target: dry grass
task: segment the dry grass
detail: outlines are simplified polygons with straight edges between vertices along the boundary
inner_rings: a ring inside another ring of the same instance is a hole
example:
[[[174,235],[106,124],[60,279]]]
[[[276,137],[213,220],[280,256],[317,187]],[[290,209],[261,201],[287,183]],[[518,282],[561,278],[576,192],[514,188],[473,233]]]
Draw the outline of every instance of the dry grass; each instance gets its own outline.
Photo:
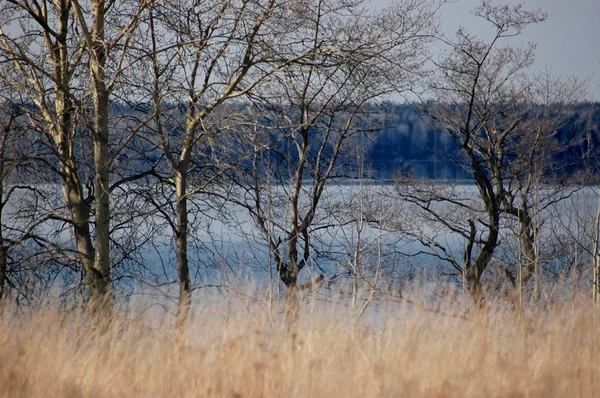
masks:
[[[291,396],[314,397],[426,396],[431,397],[531,397],[600,396],[599,370],[600,346],[599,320],[592,311],[569,306],[540,316],[517,317],[509,312],[492,313],[485,319],[452,319],[407,308],[396,308],[370,326],[352,329],[339,306],[321,307],[311,315],[309,306],[297,332],[290,335],[280,323],[273,324],[258,305],[226,311],[209,305],[195,313],[187,333],[179,337],[171,332],[169,324],[148,313],[134,320],[119,318],[103,333],[97,331],[83,318],[59,313],[49,306],[43,311],[4,315],[0,321],[0,395],[8,397],[32,396],[101,397],[106,396],[143,397],[168,396],[278,397]]]

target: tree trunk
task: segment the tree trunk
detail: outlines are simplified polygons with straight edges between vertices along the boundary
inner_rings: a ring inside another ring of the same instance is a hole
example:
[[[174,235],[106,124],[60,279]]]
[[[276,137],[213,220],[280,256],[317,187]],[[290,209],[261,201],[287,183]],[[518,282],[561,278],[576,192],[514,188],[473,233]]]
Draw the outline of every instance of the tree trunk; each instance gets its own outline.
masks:
[[[3,303],[5,285],[7,276],[7,249],[5,246],[4,233],[3,212],[5,203],[4,200],[5,172],[5,160],[6,144],[10,133],[8,125],[2,138],[2,145],[0,149],[0,308]]]
[[[90,205],[84,198],[82,183],[79,177],[73,148],[74,144],[69,137],[69,132],[72,128],[71,124],[72,112],[70,101],[62,95],[57,95],[57,112],[59,116],[60,131],[56,131],[54,135],[60,161],[60,172],[63,194],[67,203],[73,222],[73,233],[83,271],[89,291],[92,310],[100,309],[96,306],[101,304],[104,299],[104,294],[98,296],[97,287],[103,278],[99,275],[94,266],[95,251],[93,246],[90,227]]]
[[[72,215],[73,221],[74,236],[86,281],[89,287],[90,299],[92,300],[96,298],[94,290],[98,283],[99,275],[95,272],[94,263],[95,252],[92,242],[89,223],[90,211],[89,204],[84,201],[80,193],[75,191],[73,186],[63,180],[63,188]]]
[[[521,224],[520,231],[521,251],[523,259],[520,272],[520,290],[523,292],[532,277],[534,276],[537,262],[537,255],[535,249],[534,238],[534,234],[531,229],[531,221],[527,221]]]
[[[285,316],[288,332],[292,332],[296,329],[299,317],[300,307],[300,300],[299,291],[295,280],[287,284],[286,283],[285,294]]]
[[[300,300],[299,289],[297,283],[297,278],[299,271],[299,266],[293,263],[286,266],[282,265],[279,270],[281,279],[285,286],[285,306],[284,308],[285,316],[288,332],[292,332],[296,327],[299,318],[300,306]]]
[[[466,270],[466,274],[465,277],[468,291],[473,301],[478,308],[483,304],[484,298],[483,292],[481,284],[481,274],[474,265]]]
[[[71,7],[68,2],[61,2],[58,23],[58,36],[54,47],[51,42],[49,35],[46,31],[48,50],[52,60],[56,94],[55,109],[57,117],[57,126],[51,133],[57,149],[60,165],[59,170],[64,196],[73,220],[73,234],[88,287],[90,298],[90,306],[93,312],[105,308],[108,288],[108,260],[105,267],[98,267],[96,262],[103,262],[108,250],[103,253],[102,258],[96,259],[97,254],[92,242],[90,223],[90,204],[84,197],[83,186],[80,179],[74,147],[73,127],[74,109],[68,90],[70,86],[70,76],[69,67],[71,63],[67,42],[70,23]],[[99,32],[96,42],[99,48],[89,48],[100,56],[100,62],[94,57],[90,56],[90,69],[93,78],[95,115],[94,126],[94,153],[96,169],[101,165],[95,157],[104,157],[105,163],[108,155],[108,102],[105,85],[103,35],[104,5],[95,4],[94,19],[102,21],[94,27],[94,33]],[[96,242],[107,247],[108,225],[107,221],[108,201],[107,191],[108,183],[108,170],[100,172],[97,177],[104,175],[96,186],[96,191],[99,195],[96,208],[105,207],[99,213],[100,222],[96,222],[96,232],[104,235]],[[102,132],[104,149],[98,152],[98,132]]]
[[[596,216],[595,221],[594,241],[594,245],[593,272],[593,302],[597,305],[599,299],[600,293],[600,196],[596,199],[598,199]]]
[[[188,262],[187,246],[188,230],[188,219],[186,190],[187,176],[187,170],[180,171],[176,173],[175,181],[176,187],[176,210],[177,224],[175,234],[178,277],[180,294],[179,299],[177,317],[177,323],[178,327],[182,326],[189,318],[191,303],[191,281]]]
[[[481,284],[481,276],[492,258],[494,252],[498,242],[499,230],[499,217],[497,213],[498,212],[490,211],[490,225],[488,235],[485,243],[475,262],[472,265],[468,263],[468,268],[466,269],[465,276],[469,293],[474,302],[477,307],[483,307],[485,299],[483,291]]]
[[[4,302],[4,297],[6,280],[7,276],[7,257],[6,248],[4,244],[4,240],[2,230],[0,230],[0,308]],[[1,218],[1,212],[0,215]]]
[[[92,77],[94,100],[94,148],[95,182],[96,203],[95,210],[96,226],[95,224],[96,242],[92,282],[90,286],[90,293],[94,309],[107,309],[110,281],[110,210],[109,177],[109,139],[108,116],[108,91],[106,85],[106,57],[104,24],[105,16],[105,0],[94,1],[92,38],[93,42],[93,55],[90,59],[90,66]]]

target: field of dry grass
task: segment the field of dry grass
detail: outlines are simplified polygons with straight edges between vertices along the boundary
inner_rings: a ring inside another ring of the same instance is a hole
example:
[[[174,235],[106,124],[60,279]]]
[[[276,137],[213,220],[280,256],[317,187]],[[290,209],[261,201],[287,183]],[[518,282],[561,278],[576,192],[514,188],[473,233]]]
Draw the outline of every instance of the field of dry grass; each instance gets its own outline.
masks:
[[[181,334],[172,333],[170,320],[147,311],[138,316],[121,312],[107,329],[96,329],[82,316],[66,315],[49,306],[40,311],[6,312],[0,321],[0,395],[4,397],[105,397],[205,396],[226,397],[485,397],[533,397],[600,396],[600,317],[582,303],[568,305],[540,315],[519,316],[509,311],[491,311],[487,317],[472,317],[466,320],[425,313],[405,306],[365,320],[359,328],[353,328],[340,306],[308,305],[296,332],[290,334],[280,321],[274,322],[259,304],[224,309],[216,305],[198,306],[187,330]]]

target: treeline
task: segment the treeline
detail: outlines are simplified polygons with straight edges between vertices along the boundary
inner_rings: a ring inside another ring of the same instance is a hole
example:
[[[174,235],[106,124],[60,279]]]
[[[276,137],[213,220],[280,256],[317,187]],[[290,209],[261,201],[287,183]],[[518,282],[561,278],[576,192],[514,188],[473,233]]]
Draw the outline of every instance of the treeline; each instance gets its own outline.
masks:
[[[456,161],[461,156],[460,145],[420,111],[421,106],[392,103],[385,103],[382,108],[389,113],[380,131],[374,134],[367,153],[367,159],[372,168],[372,177],[380,179],[391,179],[398,173],[406,173],[423,178],[446,180],[469,180],[473,176]],[[595,103],[573,105],[568,117],[565,118],[557,128],[556,137],[562,148],[553,155],[558,163],[568,166],[560,170],[563,177],[572,176],[595,167],[595,162],[584,162],[585,157],[593,152],[600,146],[600,104]]]
[[[84,303],[93,314],[109,314],[117,298],[143,286],[169,298],[176,284],[178,323],[188,320],[194,289],[205,286],[202,272],[221,281],[240,280],[240,273],[258,270],[269,278],[269,292],[283,290],[286,319],[294,326],[301,308],[301,298],[321,286],[349,286],[356,321],[381,294],[398,295],[399,288],[410,275],[403,263],[424,270],[422,256],[434,257],[453,284],[462,286],[474,303],[483,306],[486,294],[504,294],[511,303],[541,302],[541,284],[551,289],[577,275],[578,288],[599,292],[600,258],[593,219],[588,213],[571,212],[573,223],[550,228],[552,216],[582,185],[596,183],[598,106],[585,103],[585,84],[577,79],[530,72],[534,47],[511,47],[509,38],[545,18],[544,12],[484,2],[473,12],[491,24],[496,37],[485,42],[459,29],[455,38],[444,40],[448,50],[431,64],[428,49],[436,36],[438,15],[444,8],[436,1],[401,0],[380,11],[370,11],[365,1],[309,0],[138,2],[83,1],[25,2],[8,0],[0,5],[0,199],[0,295],[16,302],[35,302],[53,294],[67,303]],[[410,92],[428,99],[412,106],[391,104],[385,99]],[[451,184],[435,184],[431,179],[468,179],[476,189],[462,191]],[[372,179],[387,179],[390,184],[376,189],[369,186]],[[576,258],[567,255],[566,242],[579,248]],[[346,189],[332,184],[349,179],[356,182]],[[565,235],[577,229],[579,240]]]
[[[350,141],[341,155],[344,159],[339,161],[347,170],[340,170],[340,176],[349,179],[365,177],[381,181],[391,181],[399,174],[434,180],[466,182],[472,178],[471,172],[460,164],[461,148],[459,143],[444,132],[442,127],[430,118],[419,104],[402,104],[391,101],[378,104],[366,104],[371,116],[360,122],[364,130],[360,137]],[[554,161],[563,165],[555,177],[559,177],[568,183],[590,183],[587,179],[572,180],[571,177],[584,173],[594,173],[596,164],[593,155],[600,144],[600,104],[596,103],[570,104],[569,116],[564,118],[553,134],[560,148],[553,152]],[[158,142],[150,143],[141,137],[133,137],[134,144],[120,151],[117,158],[121,162],[126,162],[132,176],[138,174],[134,171],[149,169],[160,159],[161,152],[154,149]],[[269,151],[273,163],[280,163],[279,173],[289,174],[288,164],[281,160],[295,155],[291,141],[282,140],[275,134],[270,137]],[[138,118],[152,114],[152,105],[145,103],[130,105],[123,103],[110,103],[110,113],[113,118]],[[177,124],[170,133],[171,137],[185,134],[181,127],[184,123],[186,104],[167,104],[167,108],[179,112]],[[4,110],[16,115],[24,115],[24,109],[34,110],[36,105],[12,103]],[[232,162],[223,155],[216,155],[213,147],[203,153],[197,153],[196,158],[206,157],[210,163],[216,156],[220,162]],[[235,114],[245,108],[243,104],[233,104],[225,111]],[[111,132],[116,136],[126,134],[126,129],[115,128]],[[136,151],[146,153],[143,158],[136,157]],[[268,125],[268,119],[260,119],[260,125]],[[364,169],[361,175],[357,172],[360,163]],[[229,145],[240,144],[233,137]],[[277,151],[285,154],[285,158],[278,158]],[[243,153],[246,149],[239,147],[236,154]],[[153,180],[149,178],[144,183],[148,183]]]

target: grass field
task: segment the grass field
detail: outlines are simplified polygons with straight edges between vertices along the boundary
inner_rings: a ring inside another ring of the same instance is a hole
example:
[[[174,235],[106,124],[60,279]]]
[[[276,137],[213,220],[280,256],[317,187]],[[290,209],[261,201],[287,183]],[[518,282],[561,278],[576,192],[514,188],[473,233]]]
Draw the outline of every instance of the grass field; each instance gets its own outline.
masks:
[[[118,313],[108,327],[96,327],[81,315],[62,313],[51,305],[36,311],[6,311],[0,321],[0,395],[6,397],[105,397],[371,397],[578,397],[600,396],[600,317],[582,303],[573,302],[541,314],[519,315],[510,311],[489,311],[486,316],[472,316],[465,320],[428,313],[402,306],[374,320],[365,319],[358,328],[353,327],[339,306],[317,304],[317,309],[308,305],[295,332],[289,333],[281,321],[273,322],[262,305],[254,304],[222,308],[218,305],[196,306],[192,321],[184,332],[173,333],[171,320],[151,311]]]

